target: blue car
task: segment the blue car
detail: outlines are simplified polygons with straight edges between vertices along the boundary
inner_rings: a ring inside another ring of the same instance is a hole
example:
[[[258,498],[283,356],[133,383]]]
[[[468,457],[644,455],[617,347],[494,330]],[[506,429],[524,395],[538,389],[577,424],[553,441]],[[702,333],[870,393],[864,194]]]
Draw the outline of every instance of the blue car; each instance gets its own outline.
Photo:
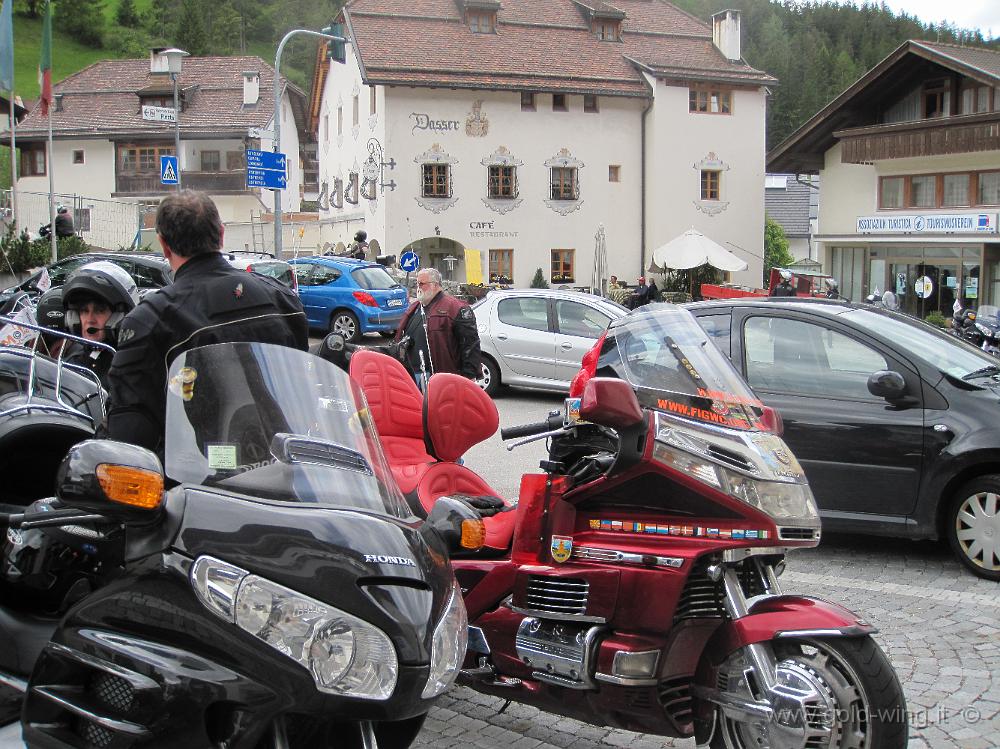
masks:
[[[340,257],[314,256],[294,259],[290,261],[296,275],[299,294],[311,328],[323,331],[340,333],[350,343],[366,333],[377,332],[387,337],[394,332],[408,305],[406,290],[393,279],[382,266],[371,262]]]

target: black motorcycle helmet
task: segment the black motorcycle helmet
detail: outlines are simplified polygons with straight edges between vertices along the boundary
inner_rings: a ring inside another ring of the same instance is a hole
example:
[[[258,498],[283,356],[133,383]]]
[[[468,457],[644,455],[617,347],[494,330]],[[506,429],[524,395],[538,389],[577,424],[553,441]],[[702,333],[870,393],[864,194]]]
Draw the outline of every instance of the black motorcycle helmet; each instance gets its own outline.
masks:
[[[365,242],[367,239],[367,232],[363,230],[358,230],[355,235],[354,238],[356,242],[361,243]]]
[[[39,299],[36,306],[36,318],[39,325],[58,331],[65,331],[65,313],[63,301],[63,287],[57,287],[45,292]]]
[[[110,261],[97,261],[83,266],[71,274],[63,287],[64,323],[66,330],[76,335],[81,335],[81,325],[79,313],[76,308],[93,301],[103,302],[111,308],[112,314],[107,323],[107,327],[112,331],[112,340],[108,342],[114,345],[114,339],[119,325],[124,316],[136,306],[139,300],[137,286],[131,275],[121,267]]]

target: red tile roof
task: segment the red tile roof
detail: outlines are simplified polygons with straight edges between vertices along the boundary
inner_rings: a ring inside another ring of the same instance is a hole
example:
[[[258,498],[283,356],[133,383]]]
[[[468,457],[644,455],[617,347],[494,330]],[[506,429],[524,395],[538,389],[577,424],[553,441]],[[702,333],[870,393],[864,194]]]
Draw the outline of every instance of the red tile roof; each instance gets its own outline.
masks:
[[[533,90],[627,96],[648,96],[648,88],[639,70],[678,79],[741,82],[757,85],[773,83],[775,79],[740,62],[729,62],[713,45],[710,25],[661,0],[502,0],[495,34],[474,34],[463,20],[460,5],[453,0],[352,0],[344,11],[356,44],[366,83],[375,84]],[[593,10],[605,13],[620,9],[624,14],[622,42],[602,42],[590,30],[589,14]]]
[[[149,73],[149,59],[100,60],[55,84],[53,93],[62,95],[61,111],[52,110],[53,134],[60,137],[112,137],[118,135],[161,135],[173,132],[173,125],[142,120],[138,90],[173,92],[169,76]],[[229,135],[244,133],[250,127],[264,127],[270,121],[273,110],[274,69],[257,56],[186,58],[177,83],[186,94],[179,125],[182,134]],[[28,140],[47,137],[48,122],[36,108],[18,127],[18,138]],[[260,73],[260,97],[256,105],[243,107],[243,74],[246,70]],[[305,93],[292,84],[288,84],[299,127],[304,128]]]

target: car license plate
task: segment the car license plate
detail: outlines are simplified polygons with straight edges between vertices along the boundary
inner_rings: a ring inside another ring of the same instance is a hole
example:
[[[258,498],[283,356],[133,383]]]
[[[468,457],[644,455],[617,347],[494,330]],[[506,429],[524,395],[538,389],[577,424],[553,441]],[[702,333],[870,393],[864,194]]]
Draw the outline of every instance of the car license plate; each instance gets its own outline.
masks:
[[[404,304],[402,299],[389,299],[387,305],[389,307],[400,307]]]

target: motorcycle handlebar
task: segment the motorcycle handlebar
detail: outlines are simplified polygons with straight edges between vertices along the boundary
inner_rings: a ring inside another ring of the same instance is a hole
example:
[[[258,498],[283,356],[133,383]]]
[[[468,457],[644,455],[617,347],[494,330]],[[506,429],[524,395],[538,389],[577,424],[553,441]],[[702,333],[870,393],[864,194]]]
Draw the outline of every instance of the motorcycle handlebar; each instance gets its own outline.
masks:
[[[501,439],[506,440],[536,435],[556,429],[562,426],[563,423],[561,413],[552,413],[546,421],[503,428],[501,431]]]

